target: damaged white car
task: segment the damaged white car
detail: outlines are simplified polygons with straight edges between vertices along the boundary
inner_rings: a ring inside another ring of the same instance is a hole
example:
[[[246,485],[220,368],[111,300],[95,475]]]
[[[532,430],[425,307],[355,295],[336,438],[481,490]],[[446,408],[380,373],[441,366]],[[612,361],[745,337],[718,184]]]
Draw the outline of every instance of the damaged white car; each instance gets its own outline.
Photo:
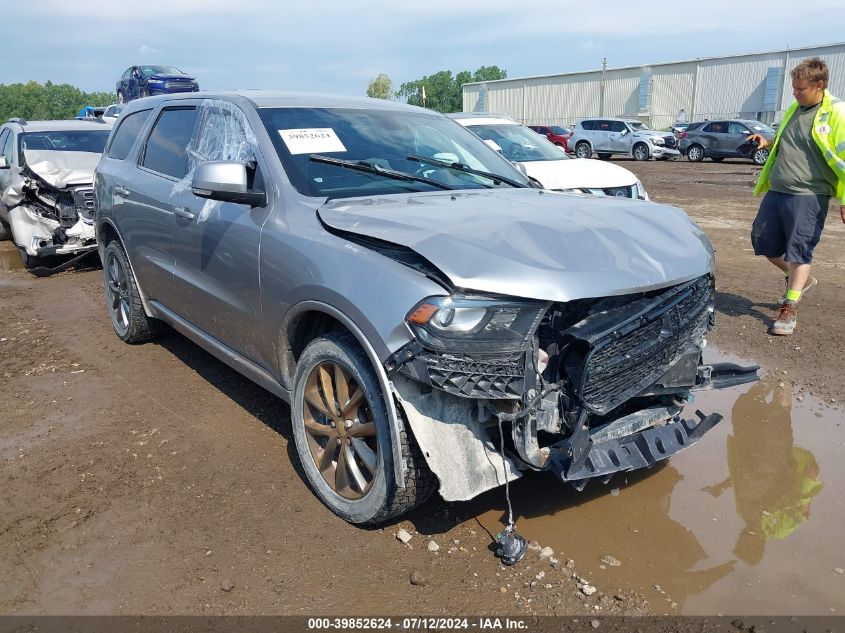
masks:
[[[102,121],[70,120],[28,122],[22,119],[10,119],[0,130],[0,237],[12,239],[18,248],[27,269],[38,275],[44,275],[64,269],[96,250],[94,217],[93,174],[111,130],[111,124]]]

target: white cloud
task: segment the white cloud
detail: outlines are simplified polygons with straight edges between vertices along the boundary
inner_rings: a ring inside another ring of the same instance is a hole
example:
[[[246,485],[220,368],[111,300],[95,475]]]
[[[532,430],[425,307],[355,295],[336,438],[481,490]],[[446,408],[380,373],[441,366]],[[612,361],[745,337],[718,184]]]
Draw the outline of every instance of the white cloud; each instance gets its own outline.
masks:
[[[140,55],[145,56],[158,53],[158,49],[149,46],[145,44],[142,44],[138,51]]]

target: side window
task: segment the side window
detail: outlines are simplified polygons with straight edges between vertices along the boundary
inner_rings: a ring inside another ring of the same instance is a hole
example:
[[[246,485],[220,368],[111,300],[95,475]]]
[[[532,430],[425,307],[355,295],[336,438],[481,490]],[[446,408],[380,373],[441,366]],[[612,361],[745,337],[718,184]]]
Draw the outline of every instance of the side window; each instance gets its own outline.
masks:
[[[0,130],[0,155],[5,155],[2,151],[6,140],[8,135],[10,134],[10,130],[7,128]]]
[[[5,141],[2,147],[2,155],[6,157],[7,164],[13,163],[14,147],[14,133],[10,130],[7,131],[9,132],[5,138]]]
[[[627,128],[624,122],[620,121],[611,121],[611,127],[612,125],[611,131],[616,132],[624,132]]]
[[[121,118],[119,125],[111,141],[106,153],[108,157],[120,160],[125,159],[129,153],[135,141],[149,117],[152,110],[143,110],[131,114],[125,118]]]
[[[612,131],[612,122],[605,120],[601,120],[595,123],[597,123],[594,129],[603,132],[608,132]]]
[[[594,128],[595,121],[591,120],[586,120],[582,121],[580,125],[581,125],[582,129],[587,130],[593,130]]]
[[[195,107],[163,109],[148,138],[141,164],[148,169],[158,173],[178,179],[184,177],[187,172],[187,146],[192,136],[197,113]]]
[[[728,127],[728,134],[751,134],[747,127],[739,123],[731,122]]]
[[[726,122],[713,122],[710,126],[710,133],[723,134],[727,132],[727,126]]]

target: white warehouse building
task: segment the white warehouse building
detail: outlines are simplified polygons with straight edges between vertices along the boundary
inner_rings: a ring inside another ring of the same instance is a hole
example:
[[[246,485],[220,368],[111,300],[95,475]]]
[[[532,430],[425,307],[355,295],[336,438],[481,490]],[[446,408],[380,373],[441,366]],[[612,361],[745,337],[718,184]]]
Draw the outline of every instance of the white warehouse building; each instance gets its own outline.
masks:
[[[524,124],[569,126],[582,118],[599,116],[636,118],[648,123],[654,129],[669,128],[683,108],[688,121],[721,118],[748,118],[770,123],[780,121],[786,109],[793,100],[789,71],[803,59],[818,56],[828,64],[830,72],[829,91],[845,100],[845,43],[720,57],[591,71],[463,84],[463,111],[487,112],[505,115]]]

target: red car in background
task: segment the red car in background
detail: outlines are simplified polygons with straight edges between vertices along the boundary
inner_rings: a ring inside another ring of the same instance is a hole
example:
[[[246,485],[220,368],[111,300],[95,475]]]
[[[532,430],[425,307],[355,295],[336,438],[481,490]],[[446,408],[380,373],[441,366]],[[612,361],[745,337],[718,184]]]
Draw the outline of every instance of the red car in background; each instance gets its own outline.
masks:
[[[569,151],[568,142],[569,138],[572,134],[571,130],[561,126],[551,125],[547,126],[539,125],[528,125],[527,127],[538,133],[546,136],[548,140],[564,149],[564,151]]]

